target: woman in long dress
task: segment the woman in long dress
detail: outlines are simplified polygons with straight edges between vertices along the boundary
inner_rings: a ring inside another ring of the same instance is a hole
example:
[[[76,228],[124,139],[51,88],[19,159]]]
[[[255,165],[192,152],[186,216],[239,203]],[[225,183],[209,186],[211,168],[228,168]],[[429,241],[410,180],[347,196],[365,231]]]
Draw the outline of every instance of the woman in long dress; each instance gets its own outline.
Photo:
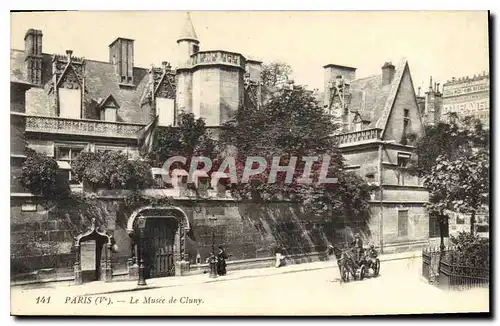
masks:
[[[217,259],[218,257],[217,264],[217,274],[220,275],[226,275],[226,261],[228,257],[221,245],[219,248]]]

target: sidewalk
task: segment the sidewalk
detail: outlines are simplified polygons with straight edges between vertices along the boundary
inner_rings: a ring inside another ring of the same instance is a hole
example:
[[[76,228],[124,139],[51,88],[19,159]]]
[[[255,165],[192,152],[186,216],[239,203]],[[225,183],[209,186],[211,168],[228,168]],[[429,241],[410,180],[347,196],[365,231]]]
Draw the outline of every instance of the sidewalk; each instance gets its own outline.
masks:
[[[49,295],[53,291],[64,291],[65,296],[78,295],[91,295],[108,294],[133,291],[138,291],[159,288],[175,287],[188,285],[229,281],[247,278],[264,277],[289,273],[304,272],[314,270],[330,268],[337,268],[336,260],[334,258],[327,261],[290,265],[278,268],[270,267],[266,268],[246,269],[233,271],[229,270],[227,275],[214,278],[209,278],[208,274],[200,274],[178,277],[168,277],[148,279],[146,286],[137,286],[137,280],[131,280],[111,282],[107,283],[103,282],[94,282],[86,284],[78,285],[68,282],[51,284],[51,287],[15,286],[11,286],[11,291],[43,291],[45,295]],[[386,261],[404,259],[421,258],[421,251],[417,252],[409,252],[397,254],[392,254],[380,255],[380,261]]]

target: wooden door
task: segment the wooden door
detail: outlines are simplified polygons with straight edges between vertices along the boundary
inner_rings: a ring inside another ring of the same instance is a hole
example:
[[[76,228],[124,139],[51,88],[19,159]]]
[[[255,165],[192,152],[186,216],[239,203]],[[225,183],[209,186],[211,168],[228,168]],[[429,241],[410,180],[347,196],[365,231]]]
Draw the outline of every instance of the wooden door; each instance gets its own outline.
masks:
[[[149,217],[146,223],[144,245],[145,278],[161,277],[175,275],[174,254],[174,244],[175,234],[177,230],[177,223],[175,219],[163,218],[160,217],[156,218]]]

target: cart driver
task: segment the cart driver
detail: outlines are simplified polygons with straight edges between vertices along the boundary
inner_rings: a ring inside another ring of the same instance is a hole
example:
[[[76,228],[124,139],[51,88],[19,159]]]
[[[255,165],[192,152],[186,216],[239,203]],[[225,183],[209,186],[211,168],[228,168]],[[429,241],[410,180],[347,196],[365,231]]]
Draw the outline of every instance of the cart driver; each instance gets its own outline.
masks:
[[[353,241],[354,252],[356,253],[357,261],[360,261],[362,257],[363,251],[363,245],[361,237],[356,233],[354,236],[354,243]]]

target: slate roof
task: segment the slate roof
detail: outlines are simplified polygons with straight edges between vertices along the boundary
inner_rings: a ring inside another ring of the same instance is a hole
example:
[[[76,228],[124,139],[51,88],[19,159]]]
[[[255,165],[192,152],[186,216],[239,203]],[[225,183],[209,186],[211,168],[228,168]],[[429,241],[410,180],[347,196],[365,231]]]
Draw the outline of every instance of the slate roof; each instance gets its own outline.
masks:
[[[391,83],[387,85],[382,85],[382,74],[363,78],[352,81],[350,86],[351,100],[349,106],[349,110],[360,114],[363,121],[369,122],[366,128],[377,128],[384,129],[388,118],[405,69],[408,63],[405,58],[396,66],[396,70]],[[318,93],[314,96],[321,106],[324,102],[324,93]]]
[[[142,123],[147,123],[149,119],[149,106],[141,106],[141,96],[144,93],[149,81],[149,76],[148,69],[135,67],[133,72],[134,76],[134,87],[126,86],[124,87],[119,85],[119,77],[115,72],[112,63],[85,59],[85,85],[84,112],[85,118],[92,119],[99,119],[99,104],[111,95],[115,100],[119,107],[117,114],[119,122]],[[21,50],[11,49],[10,54],[11,65],[10,66],[11,81],[19,81],[28,82],[24,57],[24,51]],[[47,85],[52,81],[52,55],[46,54],[42,54],[43,68],[42,76],[44,85],[43,86],[47,91],[44,96],[38,99],[40,107],[48,107],[50,99]]]

